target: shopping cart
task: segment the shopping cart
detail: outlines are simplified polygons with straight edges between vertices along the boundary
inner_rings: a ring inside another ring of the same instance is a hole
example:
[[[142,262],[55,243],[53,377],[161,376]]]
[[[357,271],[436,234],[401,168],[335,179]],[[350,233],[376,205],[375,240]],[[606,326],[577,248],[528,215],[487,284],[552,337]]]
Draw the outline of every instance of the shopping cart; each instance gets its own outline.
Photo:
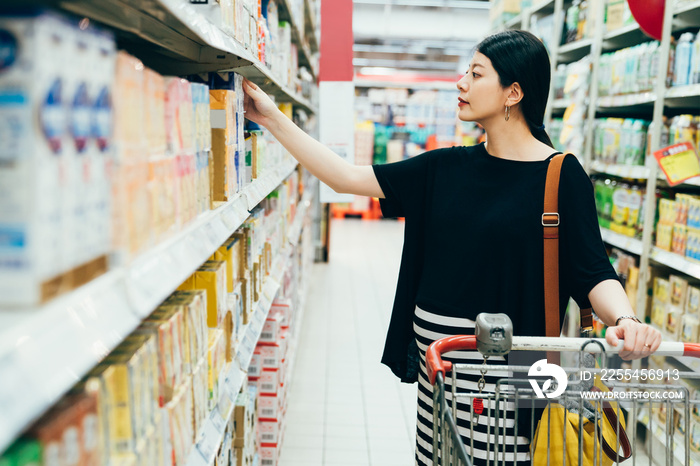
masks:
[[[426,355],[428,375],[433,388],[433,466],[472,466],[474,459],[473,429],[462,427],[464,437],[471,440],[465,446],[457,426],[457,403],[468,404],[470,419],[476,414],[487,417],[488,455],[477,462],[496,466],[506,464],[505,449],[506,403],[515,403],[514,439],[518,437],[520,407],[528,407],[530,432],[534,434],[537,424],[535,402],[544,407],[557,403],[574,412],[582,413],[587,405],[589,420],[592,413],[596,439],[602,439],[601,405],[611,407],[605,400],[585,400],[580,391],[586,389],[584,373],[606,378],[605,384],[618,395],[614,404],[617,419],[626,418],[628,443],[621,441],[620,422],[613,424],[616,434],[607,463],[618,463],[631,454],[630,465],[700,466],[700,385],[700,373],[677,369],[654,370],[654,379],[641,382],[638,369],[636,381],[632,370],[612,370],[607,368],[606,355],[619,353],[622,344],[612,348],[604,339],[572,338],[522,337],[512,336],[512,326],[506,314],[481,314],[477,317],[475,335],[446,337],[429,345]],[[504,378],[497,383],[493,392],[481,392],[484,386],[484,376],[490,372],[533,374],[530,370],[535,366],[487,364],[489,356],[502,356],[515,350],[579,353],[578,361],[584,360],[584,353],[596,354],[601,368],[585,367],[582,362],[576,367],[562,367],[567,377],[566,390],[556,399],[541,391],[547,387],[557,393],[557,383],[541,385],[532,378]],[[568,445],[565,430],[561,433],[548,431],[546,439],[546,458],[530,450],[531,464],[575,466],[567,457],[567,448],[550,449],[550,435],[564,435],[563,445]],[[700,357],[700,344],[663,342],[654,356]],[[484,364],[453,364],[442,359],[442,354],[461,350],[478,350],[484,357]],[[605,451],[595,443],[594,451],[585,459],[583,453],[583,436],[579,436],[577,461],[579,466],[604,465]],[[478,392],[458,391],[457,373],[462,371],[482,373]],[[451,391],[445,392],[445,374],[451,372]],[[653,373],[647,370],[645,379],[651,379]],[[665,383],[656,383],[660,374]],[[638,422],[647,427],[637,430]],[[580,416],[580,429],[584,419]]]

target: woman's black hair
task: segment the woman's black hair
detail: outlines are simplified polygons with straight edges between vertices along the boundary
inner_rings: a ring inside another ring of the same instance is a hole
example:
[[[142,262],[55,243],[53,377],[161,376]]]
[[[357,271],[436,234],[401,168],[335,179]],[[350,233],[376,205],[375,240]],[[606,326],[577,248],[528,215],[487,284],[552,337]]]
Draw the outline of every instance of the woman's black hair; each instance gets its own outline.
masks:
[[[552,143],[544,128],[543,120],[548,98],[551,75],[548,52],[540,39],[528,32],[520,30],[507,30],[487,37],[476,46],[476,51],[488,57],[499,76],[500,83],[504,88],[516,82],[520,83],[524,96],[520,102],[520,110],[533,136],[553,148]]]

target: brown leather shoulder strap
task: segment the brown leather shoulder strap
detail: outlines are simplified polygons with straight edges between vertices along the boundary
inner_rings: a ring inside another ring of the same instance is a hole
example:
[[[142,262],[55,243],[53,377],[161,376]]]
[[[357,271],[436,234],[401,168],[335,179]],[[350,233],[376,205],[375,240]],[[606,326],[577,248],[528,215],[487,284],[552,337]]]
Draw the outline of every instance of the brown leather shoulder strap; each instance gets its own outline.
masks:
[[[544,207],[542,217],[544,245],[544,278],[546,337],[559,337],[561,329],[559,314],[559,225],[560,221],[558,201],[559,186],[561,170],[566,154],[558,154],[552,158],[549,164],[546,180],[545,189]],[[559,364],[559,353],[551,352],[546,356],[550,363]]]

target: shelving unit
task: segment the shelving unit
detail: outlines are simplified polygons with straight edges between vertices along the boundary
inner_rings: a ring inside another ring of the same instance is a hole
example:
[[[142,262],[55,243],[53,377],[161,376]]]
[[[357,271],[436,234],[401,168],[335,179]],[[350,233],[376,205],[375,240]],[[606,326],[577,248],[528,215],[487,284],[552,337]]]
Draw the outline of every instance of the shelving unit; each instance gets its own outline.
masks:
[[[288,266],[294,246],[299,242],[304,220],[309,212],[309,207],[318,184],[314,183],[304,195],[300,203],[287,237],[289,243],[273,265],[271,275],[266,278],[261,298],[255,305],[255,311],[251,321],[242,332],[241,342],[234,359],[225,370],[224,389],[220,395],[220,400],[215,407],[209,414],[205,423],[198,435],[195,445],[192,449],[187,461],[187,466],[209,466],[214,465],[214,460],[217,452],[222,443],[225,431],[225,421],[231,417],[235,405],[236,397],[242,385],[244,378],[244,368],[248,368],[256,345],[275,296],[281,285],[284,273]]]
[[[267,92],[272,94],[281,102],[290,102],[311,112],[316,112],[316,106],[279,82],[276,76],[247,49],[208,17],[210,10],[206,5],[195,5],[175,0],[156,0],[146,3],[121,0],[67,0],[60,5],[63,9],[102,23],[116,30],[128,50],[137,48],[139,57],[145,65],[165,75],[188,75],[206,72],[229,70],[234,71],[256,82]],[[280,2],[281,12],[285,12],[292,27],[294,41],[300,49],[299,63],[309,67],[313,75],[317,76],[317,69],[312,65],[311,54],[303,42],[299,26],[289,14],[289,4],[287,0]],[[38,3],[50,3],[49,0],[34,0]]]
[[[4,414],[0,419],[0,451],[4,450],[14,438],[39,415],[55,403],[63,394],[135,329],[160,303],[217,250],[221,244],[247,219],[251,210],[293,172],[298,165],[287,163],[255,181],[233,200],[203,215],[183,231],[137,258],[130,266],[113,270],[86,285],[39,308],[13,312],[7,311],[0,312],[0,374],[14,374],[0,381],[0,401]]]
[[[637,422],[646,428],[652,434],[654,442],[653,450],[660,451],[668,451],[669,446],[673,451],[673,457],[678,463],[688,466],[700,466],[700,458],[691,451],[686,459],[686,451],[683,438],[677,437],[673,438],[673,445],[667,445],[666,432],[666,426],[658,420],[652,421],[647,410],[643,409],[638,415]]]
[[[289,161],[279,165],[256,179],[231,200],[201,215],[181,231],[137,257],[126,266],[115,268],[85,285],[34,309],[0,310],[0,454],[36,419],[59,400],[67,391],[117,346],[244,223],[253,209],[297,169],[298,163]],[[317,113],[317,105],[287,86],[248,49],[217,23],[213,12],[220,4],[197,5],[177,0],[152,0],[148,2],[125,0],[68,0],[57,2],[50,0],[31,0],[32,4],[57,8],[98,22],[114,30],[120,47],[141,59],[145,65],[164,75],[184,76],[217,71],[233,71],[254,81],[279,102],[287,102],[312,114]],[[260,300],[256,303],[252,321],[245,330],[234,360],[228,367],[221,403],[210,414],[187,464],[211,464],[224,434],[225,421],[230,417],[236,397],[264,322],[301,234],[305,218],[314,210],[310,207],[319,183],[310,183],[297,207],[296,219],[287,229],[287,246],[273,264],[271,273],[265,280]],[[305,28],[291,13],[289,0],[280,0],[280,16],[291,23],[294,43],[298,45],[300,65],[307,66],[314,77],[319,74],[312,54],[319,50],[319,38],[310,0],[304,0]]]

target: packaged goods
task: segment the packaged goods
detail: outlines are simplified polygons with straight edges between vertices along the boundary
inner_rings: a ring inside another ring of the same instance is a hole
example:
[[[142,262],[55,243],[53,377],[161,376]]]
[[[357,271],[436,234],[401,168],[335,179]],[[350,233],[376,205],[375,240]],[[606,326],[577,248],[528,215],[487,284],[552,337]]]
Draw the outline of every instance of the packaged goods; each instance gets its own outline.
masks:
[[[182,290],[206,290],[207,316],[207,325],[211,328],[219,328],[223,321],[226,311],[226,262],[209,260],[203,265],[187,280],[177,289]]]
[[[673,86],[681,86],[691,84],[691,65],[693,56],[693,34],[688,32],[681,35],[676,47],[673,75]]]
[[[76,150],[69,134],[71,96],[67,84],[71,70],[62,65],[74,52],[75,43],[70,40],[75,36],[72,24],[64,17],[53,13],[39,11],[30,14],[0,17],[0,29],[11,41],[4,45],[12,60],[3,60],[0,76],[0,121],[3,143],[0,149],[0,186],[4,187],[0,199],[0,299],[2,305],[23,306],[39,304],[70,288],[60,275],[76,264],[70,255],[76,248],[71,233],[75,232],[74,220],[69,201],[75,197],[74,188],[62,174],[68,170],[67,153]],[[81,133],[81,144],[87,142]]]
[[[207,326],[207,300],[206,291],[202,290],[177,290],[169,297],[161,307],[179,306],[183,307],[185,327],[184,360],[183,369],[185,374],[189,374],[198,363],[205,358],[207,350],[208,335]]]
[[[237,172],[239,168],[236,158],[237,151],[236,112],[236,93],[232,90],[219,89],[210,91],[211,124],[212,128],[211,132],[213,161],[212,200],[220,202],[228,200],[240,189]]]

